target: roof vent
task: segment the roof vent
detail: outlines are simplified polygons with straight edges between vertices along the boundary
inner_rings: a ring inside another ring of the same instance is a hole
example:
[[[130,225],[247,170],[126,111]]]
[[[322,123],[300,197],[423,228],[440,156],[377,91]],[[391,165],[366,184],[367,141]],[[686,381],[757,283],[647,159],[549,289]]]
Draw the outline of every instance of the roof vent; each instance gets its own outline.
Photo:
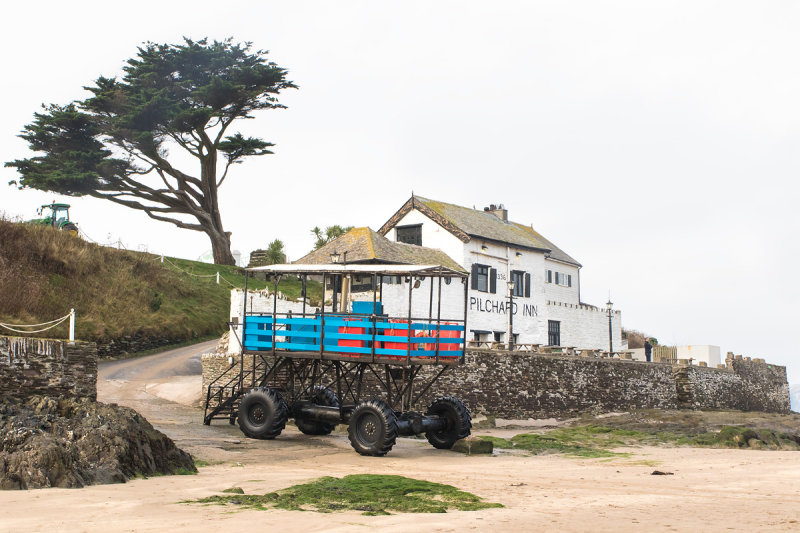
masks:
[[[508,210],[501,204],[496,205],[491,203],[490,206],[484,208],[484,211],[496,216],[505,222],[508,222]]]

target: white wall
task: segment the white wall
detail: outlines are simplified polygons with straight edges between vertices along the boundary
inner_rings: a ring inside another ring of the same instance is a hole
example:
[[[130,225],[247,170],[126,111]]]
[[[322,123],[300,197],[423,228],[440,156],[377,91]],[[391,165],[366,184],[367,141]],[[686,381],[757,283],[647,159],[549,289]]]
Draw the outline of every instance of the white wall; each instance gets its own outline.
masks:
[[[579,267],[547,258],[544,261],[544,270],[550,270],[553,272],[552,277],[552,283],[545,283],[545,296],[547,300],[556,301],[571,304],[579,304]],[[571,275],[572,286],[570,287],[556,284],[556,273]]]
[[[689,345],[685,346],[677,346],[677,359],[693,359],[692,363],[696,364],[701,361],[706,362],[711,367],[715,367],[721,363],[720,352],[720,347],[711,345]]]
[[[397,224],[397,226],[421,224],[422,240],[422,246],[441,250],[454,260],[460,263],[460,258],[463,254],[462,249],[463,245],[462,241],[428,217],[414,208],[402,218]],[[392,228],[386,236],[390,240],[397,242],[396,233],[396,229]]]
[[[506,283],[510,280],[512,270],[519,270],[531,274],[531,291],[529,297],[514,296],[513,332],[518,335],[518,343],[538,342],[541,335],[541,308],[545,301],[544,274],[544,253],[511,247],[473,237],[468,243],[462,243],[462,265],[470,272],[474,263],[486,265],[496,270],[496,293],[491,293],[470,289],[468,302],[470,311],[468,329],[497,332],[504,332],[502,340],[507,342],[509,327],[508,299],[509,291]]]
[[[590,306],[569,304],[550,301],[546,307],[546,320],[556,320],[560,322],[561,345],[579,348],[608,350],[609,346],[608,321],[608,316],[605,310]],[[621,311],[613,311],[612,318],[613,351],[622,350]],[[545,321],[544,326],[546,335],[547,324]]]

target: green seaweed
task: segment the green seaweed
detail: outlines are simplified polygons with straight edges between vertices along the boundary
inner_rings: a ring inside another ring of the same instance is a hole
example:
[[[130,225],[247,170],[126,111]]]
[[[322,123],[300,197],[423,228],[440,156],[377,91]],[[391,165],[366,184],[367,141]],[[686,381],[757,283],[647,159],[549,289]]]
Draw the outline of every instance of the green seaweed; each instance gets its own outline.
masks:
[[[411,513],[443,513],[449,510],[470,511],[502,507],[499,503],[484,502],[477,496],[448,485],[394,475],[359,474],[340,478],[324,477],[308,483],[297,485],[278,491],[261,495],[217,495],[185,503],[235,505],[251,509],[263,510],[272,508],[303,511],[330,512],[356,510],[365,515],[386,515],[392,512]]]

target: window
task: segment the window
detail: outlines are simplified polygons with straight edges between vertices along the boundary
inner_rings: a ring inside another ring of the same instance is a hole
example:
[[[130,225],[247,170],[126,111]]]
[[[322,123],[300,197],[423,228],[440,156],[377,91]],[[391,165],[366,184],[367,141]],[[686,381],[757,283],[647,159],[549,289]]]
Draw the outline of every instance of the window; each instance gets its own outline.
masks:
[[[422,224],[417,224],[415,225],[410,225],[398,226],[396,229],[396,240],[399,242],[422,246]]]
[[[494,342],[503,342],[505,333],[496,331],[494,333],[493,331]]]
[[[511,270],[511,280],[514,284],[513,295],[515,297],[530,297],[531,274],[523,271]]]
[[[496,286],[497,270],[486,265],[475,263],[472,266],[472,275],[471,289],[483,292],[496,293]]]
[[[491,333],[490,331],[476,330],[472,330],[473,336],[473,340],[477,342],[484,342],[489,341],[489,336]]]
[[[552,283],[553,281],[553,274],[552,270],[546,270],[546,283]]]
[[[572,283],[571,275],[556,272],[556,276],[555,274],[556,279],[555,283],[562,286],[571,287]]]
[[[525,273],[521,271],[516,271],[511,271],[511,282],[513,282],[514,286],[512,293],[513,296],[518,297],[522,297],[524,294],[525,285],[524,283]]]
[[[560,322],[558,321],[548,320],[548,345],[553,346],[560,346]]]

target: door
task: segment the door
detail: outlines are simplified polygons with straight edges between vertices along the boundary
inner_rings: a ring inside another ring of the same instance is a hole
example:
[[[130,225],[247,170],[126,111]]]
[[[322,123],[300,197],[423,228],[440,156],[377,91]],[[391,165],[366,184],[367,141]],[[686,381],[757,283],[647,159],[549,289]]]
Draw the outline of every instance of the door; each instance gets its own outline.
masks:
[[[548,320],[548,345],[553,346],[560,346],[560,321]]]

